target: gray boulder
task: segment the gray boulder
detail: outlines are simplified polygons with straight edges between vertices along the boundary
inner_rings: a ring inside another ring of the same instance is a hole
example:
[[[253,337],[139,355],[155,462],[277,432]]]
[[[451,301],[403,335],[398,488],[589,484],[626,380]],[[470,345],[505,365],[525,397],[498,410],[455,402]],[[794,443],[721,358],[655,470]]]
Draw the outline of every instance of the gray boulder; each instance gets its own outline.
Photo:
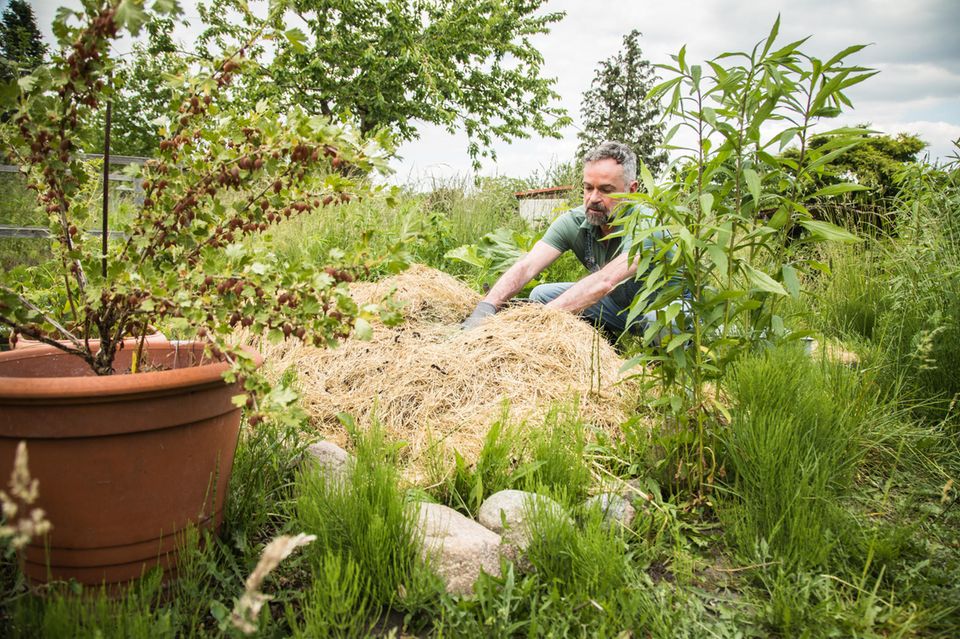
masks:
[[[317,471],[326,475],[328,479],[338,481],[344,479],[349,471],[351,457],[347,451],[329,441],[321,441],[309,445],[305,454],[305,460],[314,467]]]
[[[420,503],[419,507],[418,528],[423,540],[421,555],[444,581],[448,594],[467,595],[472,593],[473,586],[481,571],[494,575],[500,575],[500,556],[501,536],[450,508],[438,504]]]
[[[636,516],[636,510],[629,500],[615,493],[602,493],[589,498],[585,503],[585,507],[590,508],[599,507],[603,513],[604,521],[608,524],[615,524],[630,527]]]
[[[510,547],[506,554],[515,560],[519,553],[526,549],[530,541],[530,531],[527,519],[533,510],[546,509],[561,517],[568,517],[560,504],[546,496],[519,490],[503,490],[489,496],[479,508],[478,519],[482,525],[503,536],[505,542]]]

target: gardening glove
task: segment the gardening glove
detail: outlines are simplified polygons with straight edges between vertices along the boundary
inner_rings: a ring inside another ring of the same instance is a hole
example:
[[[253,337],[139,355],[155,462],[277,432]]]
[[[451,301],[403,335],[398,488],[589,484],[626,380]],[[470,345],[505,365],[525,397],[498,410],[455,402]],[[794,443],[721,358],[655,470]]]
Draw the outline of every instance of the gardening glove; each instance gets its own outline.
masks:
[[[461,329],[466,330],[474,328],[479,325],[487,318],[493,315],[497,312],[497,307],[490,303],[481,301],[477,305],[473,312],[466,320],[461,323]]]

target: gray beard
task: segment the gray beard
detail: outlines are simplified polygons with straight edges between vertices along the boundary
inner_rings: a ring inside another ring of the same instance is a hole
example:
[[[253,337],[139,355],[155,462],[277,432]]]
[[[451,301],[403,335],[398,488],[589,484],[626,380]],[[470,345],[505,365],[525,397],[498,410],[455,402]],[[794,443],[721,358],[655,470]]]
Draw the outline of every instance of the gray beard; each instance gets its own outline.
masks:
[[[587,221],[594,226],[603,226],[609,221],[609,214],[606,212],[597,211],[586,209],[585,213]]]

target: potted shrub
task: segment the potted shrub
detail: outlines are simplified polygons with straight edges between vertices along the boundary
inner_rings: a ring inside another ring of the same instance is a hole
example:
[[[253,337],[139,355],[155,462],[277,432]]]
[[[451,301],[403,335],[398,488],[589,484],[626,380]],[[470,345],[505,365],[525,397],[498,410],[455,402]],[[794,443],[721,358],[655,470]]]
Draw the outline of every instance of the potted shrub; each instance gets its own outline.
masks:
[[[327,345],[370,328],[365,318],[377,308],[358,309],[345,290],[351,274],[347,269],[286,263],[243,240],[282,220],[344,202],[360,193],[358,178],[383,164],[382,144],[363,140],[327,120],[296,111],[278,115],[265,103],[250,113],[231,112],[228,99],[232,83],[248,64],[245,54],[255,42],[243,42],[219,59],[197,62],[190,73],[175,79],[170,119],[161,125],[160,153],[139,169],[144,200],[131,219],[117,226],[123,238],[110,241],[85,233],[91,217],[91,172],[80,158],[79,130],[110,96],[111,42],[125,31],[135,35],[147,17],[141,0],[86,1],[83,14],[61,10],[54,27],[61,48],[50,64],[0,90],[8,116],[1,131],[9,162],[19,164],[49,221],[56,272],[38,287],[0,274],[0,323],[12,336],[42,343],[0,354],[0,478],[9,476],[18,442],[27,441],[31,472],[39,481],[39,500],[54,529],[43,539],[35,539],[22,556],[31,580],[72,577],[87,583],[127,581],[156,563],[173,568],[178,535],[188,526],[218,527],[237,439],[241,408],[248,411],[250,425],[283,411],[293,399],[289,392],[273,392],[256,371],[258,356],[230,344],[229,338],[241,325],[251,332]],[[150,344],[152,326],[192,341]],[[153,10],[172,14],[174,3],[157,1]]]

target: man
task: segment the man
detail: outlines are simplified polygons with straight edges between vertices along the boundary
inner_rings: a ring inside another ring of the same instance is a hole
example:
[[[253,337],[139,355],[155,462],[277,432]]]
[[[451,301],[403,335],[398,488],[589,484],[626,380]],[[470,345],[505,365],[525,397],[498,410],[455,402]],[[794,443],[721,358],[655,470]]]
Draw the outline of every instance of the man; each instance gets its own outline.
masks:
[[[637,190],[637,160],[632,150],[622,143],[606,141],[584,155],[584,182],[583,205],[564,213],[552,223],[540,241],[524,256],[503,274],[469,317],[462,323],[462,328],[473,328],[493,314],[522,289],[532,279],[551,264],[566,250],[571,250],[591,273],[575,283],[540,284],[531,291],[530,299],[550,307],[577,313],[617,336],[626,329],[627,309],[641,286],[633,280],[639,257],[630,262],[628,255],[631,238],[609,237],[614,208],[621,202],[612,196],[618,193],[631,193]]]

